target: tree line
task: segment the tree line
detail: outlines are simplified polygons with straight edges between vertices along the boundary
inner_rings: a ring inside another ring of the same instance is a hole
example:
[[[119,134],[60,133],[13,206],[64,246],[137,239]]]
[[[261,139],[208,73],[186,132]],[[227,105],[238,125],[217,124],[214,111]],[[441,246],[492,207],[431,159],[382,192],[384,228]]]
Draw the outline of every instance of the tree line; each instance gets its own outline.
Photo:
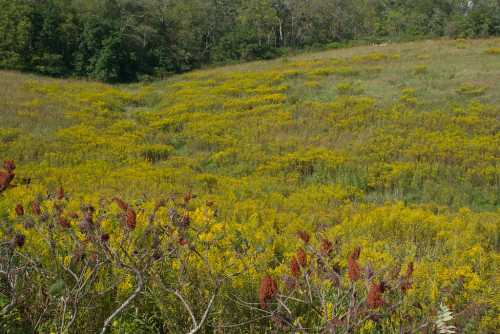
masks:
[[[459,37],[480,37],[500,34],[500,0],[242,0],[0,0],[0,68],[30,71],[55,76],[77,76],[112,82],[122,82],[186,71],[208,64],[245,60],[273,58],[289,50],[324,47],[333,48],[351,41],[377,42],[442,36]]]

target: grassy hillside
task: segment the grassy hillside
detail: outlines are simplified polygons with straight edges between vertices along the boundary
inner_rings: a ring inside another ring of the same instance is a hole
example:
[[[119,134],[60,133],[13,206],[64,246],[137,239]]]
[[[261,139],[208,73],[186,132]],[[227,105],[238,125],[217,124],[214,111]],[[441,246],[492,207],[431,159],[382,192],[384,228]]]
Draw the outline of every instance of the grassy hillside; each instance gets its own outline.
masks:
[[[137,225],[145,224],[148,210],[157,199],[188,192],[198,195],[191,202],[193,223],[204,227],[189,234],[200,240],[216,270],[233,277],[223,291],[236,291],[247,300],[255,302],[260,279],[267,273],[279,278],[288,271],[288,263],[302,243],[295,235],[301,229],[313,236],[315,245],[322,237],[336,242],[335,261],[345,269],[349,253],[358,245],[362,248],[360,263],[383,269],[392,263],[415,264],[413,288],[409,291],[406,313],[409,317],[420,312],[433,315],[442,301],[458,314],[454,323],[463,332],[493,332],[499,325],[498,283],[500,210],[500,39],[479,40],[443,40],[337,50],[283,59],[196,71],[160,82],[120,86],[73,80],[57,80],[10,72],[0,72],[0,158],[15,159],[17,186],[0,195],[0,211],[4,221],[27,236],[25,252],[43,253],[34,233],[25,227],[13,210],[18,203],[28,208],[37,197],[46,211],[53,209],[43,196],[62,186],[70,197],[67,209],[78,211],[82,202],[97,206],[117,195],[139,209]],[[253,318],[242,310],[236,312],[231,302],[221,298],[210,320],[212,329]],[[368,318],[362,325],[366,333],[398,331],[400,326],[375,323]],[[260,333],[270,326],[264,320],[253,322],[250,329]],[[173,319],[165,326],[174,332],[181,331]]]

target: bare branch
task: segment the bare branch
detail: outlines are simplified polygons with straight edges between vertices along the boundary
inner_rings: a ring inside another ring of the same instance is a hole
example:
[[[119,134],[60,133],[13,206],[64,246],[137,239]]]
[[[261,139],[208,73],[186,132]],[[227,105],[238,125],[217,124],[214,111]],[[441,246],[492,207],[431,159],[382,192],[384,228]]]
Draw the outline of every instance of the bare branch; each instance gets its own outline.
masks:
[[[198,326],[192,329],[189,333],[189,334],[193,334],[199,331],[202,327],[207,318],[208,315],[220,287],[220,282],[217,282],[217,285],[215,290],[208,304],[204,314],[203,314],[202,318],[198,324]]]
[[[169,291],[174,294],[179,298],[187,312],[188,312],[190,316],[194,327],[196,328],[198,324],[196,319],[189,305],[183,297],[182,295],[179,291],[172,289],[165,288]]]
[[[140,271],[134,268],[128,268],[134,271],[136,277],[137,283],[136,289],[134,291],[105,321],[101,331],[100,333],[102,334],[106,333],[107,330],[114,318],[118,316],[138,295],[143,288],[144,283],[142,275]]]
[[[15,298],[11,298],[11,299],[10,303],[3,308],[0,312],[0,316],[6,315],[9,312],[14,308],[16,301],[15,303]]]

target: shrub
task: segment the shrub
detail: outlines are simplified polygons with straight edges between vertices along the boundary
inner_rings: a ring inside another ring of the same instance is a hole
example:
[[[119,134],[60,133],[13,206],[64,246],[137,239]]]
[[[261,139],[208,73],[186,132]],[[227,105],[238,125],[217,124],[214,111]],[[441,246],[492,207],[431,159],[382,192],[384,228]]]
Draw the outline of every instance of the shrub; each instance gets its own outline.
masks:
[[[360,71],[351,67],[347,66],[343,66],[345,67],[339,67],[334,70],[334,74],[336,74],[342,76],[355,76],[359,75]]]
[[[339,95],[359,95],[363,93],[365,91],[359,86],[361,85],[350,82],[341,82],[336,85],[337,92],[338,90]]]
[[[490,48],[486,50],[485,53],[489,55],[500,55],[500,48]]]
[[[8,321],[9,329],[20,326],[25,332],[50,331],[72,332],[82,328],[94,333],[104,333],[112,327],[119,327],[121,315],[134,305],[138,307],[148,300],[162,308],[176,306],[191,315],[187,322],[174,324],[184,331],[198,331],[206,325],[207,319],[222,282],[219,278],[209,276],[216,273],[207,271],[205,253],[197,235],[189,232],[189,225],[202,223],[200,231],[209,228],[207,220],[198,221],[197,215],[186,208],[192,196],[189,192],[184,198],[184,204],[180,205],[161,200],[146,208],[138,208],[118,198],[111,200],[102,200],[98,207],[82,203],[80,212],[72,212],[68,197],[49,196],[41,199],[39,212],[29,215],[21,215],[11,222],[15,230],[0,224],[0,296],[1,318]],[[182,271],[196,271],[198,275],[204,275],[204,283],[199,285],[196,277]],[[138,210],[148,210],[147,218],[139,218]],[[195,283],[204,290],[196,292],[188,287]],[[209,294],[201,310],[197,308],[205,297],[205,293]],[[157,292],[153,295],[148,292],[149,288]],[[162,302],[156,298],[161,295]],[[18,316],[8,318],[4,315]]]
[[[464,84],[461,86],[456,90],[457,94],[465,96],[472,97],[480,96],[484,94],[486,90],[486,87],[478,85],[472,84]]]
[[[404,90],[403,88],[402,94],[399,101],[411,107],[415,107],[417,103],[416,92],[414,89],[410,88],[405,88]]]
[[[324,48],[327,49],[339,49],[344,48],[348,46],[346,43],[337,42],[334,42],[326,44]]]
[[[155,144],[153,145],[148,145],[142,148],[141,155],[148,161],[154,163],[164,160],[168,159],[173,152],[174,152],[174,148],[172,146],[164,144]]]
[[[7,128],[0,128],[0,143],[8,144],[14,141],[20,136],[21,132],[19,129]]]
[[[414,66],[413,72],[414,74],[419,75],[424,74],[428,72],[428,66],[426,65],[419,65],[415,67]]]
[[[320,82],[311,80],[312,81],[308,81],[304,83],[304,86],[311,89],[316,89],[321,87],[321,86]]]
[[[290,259],[289,270],[278,278],[267,275],[262,278],[259,294],[261,302],[261,309],[272,314],[271,320],[274,328],[281,331],[305,331],[305,328],[313,328],[318,332],[331,331],[337,333],[357,332],[369,324],[382,332],[389,332],[391,327],[384,319],[389,319],[398,312],[409,311],[404,307],[407,291],[413,288],[413,263],[408,263],[404,272],[400,275],[398,270],[373,268],[368,262],[362,269],[359,260],[362,249],[358,246],[350,253],[347,268],[340,266],[335,255],[336,247],[330,240],[325,239],[312,243],[307,233],[303,232],[299,235],[302,242],[294,256]],[[426,328],[430,325],[426,316],[418,320],[415,318],[409,322]],[[413,326],[401,323],[400,326]]]

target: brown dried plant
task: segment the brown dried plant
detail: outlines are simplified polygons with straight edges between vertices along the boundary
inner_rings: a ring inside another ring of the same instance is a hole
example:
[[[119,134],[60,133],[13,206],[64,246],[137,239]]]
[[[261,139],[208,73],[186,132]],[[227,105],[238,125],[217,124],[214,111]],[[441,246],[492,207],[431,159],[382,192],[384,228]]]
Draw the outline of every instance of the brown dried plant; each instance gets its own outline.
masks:
[[[262,309],[266,310],[268,305],[267,303],[271,300],[273,299],[277,292],[277,284],[275,280],[269,275],[267,275],[263,277],[259,290],[259,299],[260,305]]]

